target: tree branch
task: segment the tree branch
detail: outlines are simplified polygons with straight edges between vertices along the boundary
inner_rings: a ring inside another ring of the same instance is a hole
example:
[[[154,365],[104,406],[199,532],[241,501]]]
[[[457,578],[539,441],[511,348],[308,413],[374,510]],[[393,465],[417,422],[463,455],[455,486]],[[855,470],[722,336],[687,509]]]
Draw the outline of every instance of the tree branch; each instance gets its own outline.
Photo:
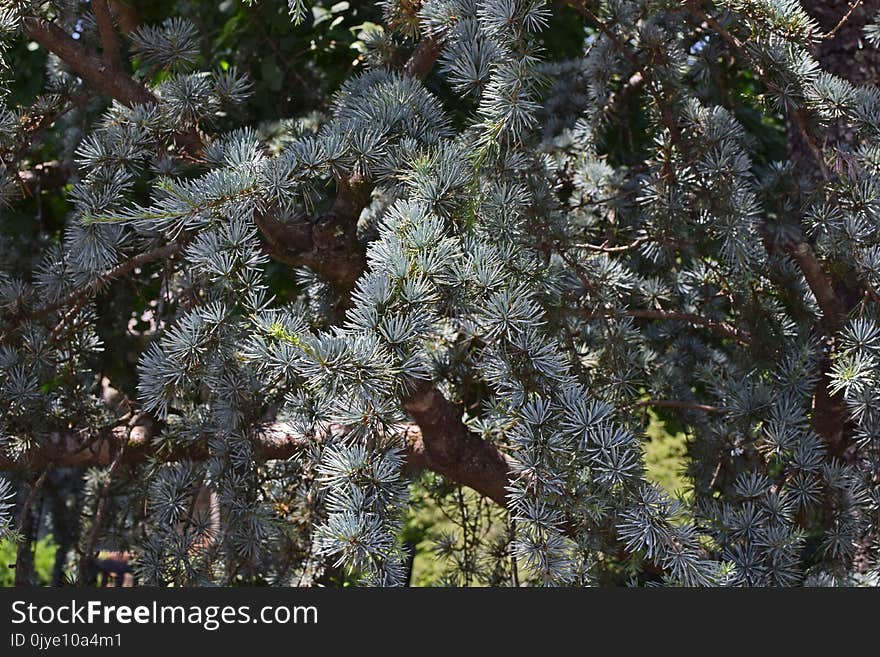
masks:
[[[333,285],[340,294],[341,306],[347,306],[356,283],[366,267],[366,259],[363,247],[357,240],[357,223],[361,213],[369,203],[373,189],[372,183],[357,176],[342,176],[337,179],[336,195],[331,210],[313,221],[303,216],[282,219],[277,213],[255,215],[255,223],[268,243],[267,253],[275,260],[296,266],[307,266]],[[403,72],[422,81],[433,68],[442,50],[443,40],[439,36],[424,36],[402,68]]]
[[[606,242],[602,244],[578,243],[574,245],[577,248],[582,248],[593,251],[604,253],[621,253],[629,251],[636,248],[650,239],[646,236],[635,238],[632,242],[622,245],[610,246]],[[598,204],[598,202],[593,203]]]
[[[79,43],[53,23],[43,19],[30,17],[24,20],[25,31],[28,36],[49,51],[56,55],[89,86],[100,93],[113,98],[130,107],[140,104],[149,104],[158,102],[155,96],[144,86],[118,70],[113,70],[105,63],[90,53]]]
[[[104,476],[104,480],[99,495],[97,506],[92,521],[92,525],[84,548],[80,556],[79,573],[81,583],[88,584],[89,580],[88,573],[90,564],[98,555],[95,551],[95,547],[99,535],[104,513],[106,509],[107,502],[113,477],[121,462],[125,449],[125,442],[123,441],[116,448],[116,453],[107,471]]]
[[[90,4],[95,18],[102,43],[103,49],[103,61],[108,68],[113,71],[122,71],[120,52],[120,48],[110,7],[107,0],[90,0]]]
[[[158,433],[156,424],[148,414],[137,414],[126,424],[115,424],[102,428],[90,435],[88,431],[68,431],[51,433],[46,439],[18,458],[0,455],[0,470],[9,470],[21,468],[32,469],[52,464],[58,467],[86,467],[111,465],[119,454],[119,463],[125,465],[139,464],[151,459],[167,462],[186,460],[200,461],[209,457],[208,450],[202,445],[192,445],[170,449],[157,446],[153,441]],[[263,460],[288,458],[308,443],[306,438],[294,431],[289,424],[277,422],[262,427],[255,445],[257,456]]]
[[[296,266],[307,266],[335,287],[345,306],[357,281],[366,268],[366,256],[357,239],[357,219],[369,200],[371,187],[360,180],[342,179],[338,181],[337,196],[331,210],[314,221],[303,215],[299,215],[283,218],[276,212],[255,214],[255,223],[266,240],[268,253],[274,260]]]
[[[640,407],[658,407],[673,408],[687,410],[693,410],[711,413],[720,413],[725,410],[716,406],[681,400],[666,400],[650,399],[637,402],[633,405]]]
[[[70,177],[70,169],[56,160],[35,164],[32,169],[18,171],[18,179],[27,195],[34,196],[41,191],[60,188],[67,184]]]
[[[505,508],[508,502],[507,488],[512,474],[511,461],[500,449],[469,431],[462,421],[462,410],[439,391],[433,383],[423,382],[404,400],[404,407],[416,423],[401,426],[405,438],[407,467],[411,470],[431,470],[459,484],[467,486]],[[85,467],[97,465],[142,463],[150,458],[165,462],[183,460],[204,461],[209,455],[207,449],[199,444],[162,451],[155,442],[156,425],[147,414],[135,415],[127,426],[117,425],[102,429],[90,440],[84,441],[82,432],[58,432],[22,458],[14,460],[0,454],[0,471],[18,468],[63,467]],[[263,460],[290,458],[311,444],[316,439],[300,434],[285,422],[275,422],[260,427],[254,444],[256,458]],[[683,407],[712,412],[721,411],[714,407],[684,402],[650,401],[651,405]],[[327,432],[344,431],[344,427],[334,425],[327,428]]]
[[[848,310],[852,305],[845,295],[838,294],[834,281],[824,270],[811,246],[805,242],[785,244],[785,249],[796,262],[816,300],[822,315],[817,323],[816,333],[824,336],[829,353],[833,345],[833,335],[840,329]],[[812,404],[812,427],[826,444],[831,454],[843,458],[850,443],[848,427],[849,414],[842,392],[832,395],[829,390],[830,381],[829,376],[832,360],[828,352],[822,355],[819,364],[819,376],[814,389]]]
[[[812,248],[805,241],[797,244],[790,245],[786,249],[797,263],[821,310],[828,328],[832,330],[837,328],[844,313],[830,277],[825,273]]]
[[[33,485],[19,513],[19,520],[17,526],[17,532],[22,538],[16,552],[15,573],[14,582],[16,586],[33,586],[34,556],[32,546],[36,532],[38,523],[31,514],[31,508],[34,504],[46,479],[53,468],[53,464],[48,464],[43,467],[42,472]]]
[[[751,339],[750,334],[725,322],[710,319],[696,314],[671,311],[643,309],[629,309],[617,311],[611,310],[594,310],[576,308],[565,311],[570,314],[589,319],[601,317],[611,317],[622,315],[640,319],[651,319],[671,321],[679,321],[707,328],[723,337],[730,338],[741,344],[748,344]]]
[[[0,335],[0,345],[4,344],[13,336],[24,322],[38,319],[58,310],[78,303],[100,290],[101,287],[115,279],[119,278],[139,267],[153,261],[170,259],[180,251],[183,245],[182,241],[177,241],[145,253],[140,254],[120,263],[115,267],[101,274],[90,284],[75,290],[59,300],[45,304],[32,311],[10,319],[5,329]]]
[[[747,344],[751,338],[749,334],[727,323],[714,320],[690,313],[656,310],[636,309],[624,311],[626,314],[634,318],[647,319],[653,319],[685,322],[705,327],[722,336],[733,339],[743,344]]]
[[[825,40],[834,38],[838,31],[843,27],[853,14],[861,5],[863,0],[856,0],[850,4],[848,11],[844,14],[836,25],[828,32],[821,37]]]
[[[404,403],[405,408],[417,423],[418,430],[408,434],[408,463],[413,466],[432,470],[457,482],[468,486],[506,508],[507,504],[507,487],[510,475],[510,464],[506,456],[492,444],[485,441],[469,431],[462,421],[462,411],[457,405],[450,401],[433,385],[426,384],[419,387]]]
[[[443,39],[434,35],[430,35],[422,38],[403,68],[405,73],[420,80],[424,80],[432,70],[442,50],[443,43]]]
[[[425,387],[414,394],[404,405],[420,425],[405,425],[403,429],[407,445],[407,463],[410,468],[432,470],[470,488],[504,506],[510,468],[507,458],[494,446],[469,432],[461,421],[461,411],[434,387]],[[62,467],[108,466],[115,462],[126,465],[139,464],[151,459],[167,462],[186,460],[200,461],[209,457],[208,451],[202,444],[163,450],[153,441],[157,434],[157,424],[146,414],[134,416],[128,424],[108,426],[91,435],[83,431],[56,432],[17,460],[0,454],[0,470],[27,469],[32,470],[49,466]],[[290,458],[311,443],[312,439],[297,432],[287,423],[275,422],[259,428],[254,444],[256,457],[265,460]],[[340,427],[331,427],[328,431],[339,431]]]

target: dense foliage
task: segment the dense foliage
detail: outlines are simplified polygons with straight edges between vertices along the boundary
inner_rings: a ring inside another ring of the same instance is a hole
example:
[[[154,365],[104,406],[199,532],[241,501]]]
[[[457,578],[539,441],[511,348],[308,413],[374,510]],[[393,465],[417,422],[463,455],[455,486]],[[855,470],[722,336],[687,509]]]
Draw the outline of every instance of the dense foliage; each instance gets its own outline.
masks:
[[[880,240],[880,33],[873,4],[785,0],[573,0],[389,0],[379,3],[290,1],[6,0],[0,4],[3,90],[0,110],[0,531],[17,541],[16,582],[34,584],[33,546],[49,533],[58,545],[54,581],[94,582],[100,551],[113,551],[144,584],[400,585],[409,582],[418,508],[444,518],[432,545],[447,566],[437,583],[507,585],[671,584],[698,585],[876,584],[880,562]],[[686,434],[687,495],[675,497],[645,476],[644,448],[651,414]]]

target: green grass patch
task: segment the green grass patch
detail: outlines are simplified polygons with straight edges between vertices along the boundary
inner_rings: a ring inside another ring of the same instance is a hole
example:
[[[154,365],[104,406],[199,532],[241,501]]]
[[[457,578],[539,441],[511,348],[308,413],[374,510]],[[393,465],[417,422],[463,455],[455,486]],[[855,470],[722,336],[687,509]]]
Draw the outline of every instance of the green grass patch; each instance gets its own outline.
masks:
[[[48,586],[51,582],[56,553],[58,546],[50,534],[37,541],[34,562],[34,569],[40,586]],[[10,587],[14,585],[15,573],[14,566],[17,556],[17,544],[9,539],[0,540],[0,587]]]
[[[687,475],[687,436],[685,432],[672,427],[670,422],[663,419],[652,409],[648,409],[649,423],[645,431],[647,439],[644,444],[646,475],[649,480],[657,484],[670,494],[691,497],[693,492],[693,484]]]

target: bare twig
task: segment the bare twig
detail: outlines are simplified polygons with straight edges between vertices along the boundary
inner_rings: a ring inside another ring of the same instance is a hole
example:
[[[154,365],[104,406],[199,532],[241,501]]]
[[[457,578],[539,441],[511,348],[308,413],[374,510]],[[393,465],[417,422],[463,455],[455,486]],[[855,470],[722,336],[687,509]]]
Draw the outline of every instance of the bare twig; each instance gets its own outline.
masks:
[[[862,4],[863,0],[857,0],[849,5],[849,9],[831,31],[822,36],[823,41],[824,40],[832,39],[850,18],[856,9],[858,9]]]
[[[583,248],[594,251],[606,253],[619,253],[629,251],[636,248],[650,239],[646,236],[642,236],[627,244],[614,246],[609,246],[607,242],[600,245],[585,243],[578,243],[573,246],[577,248]]]
[[[67,311],[51,331],[46,342],[50,344],[55,342],[61,334],[66,326],[76,317],[88,301],[88,296],[83,296],[74,303]]]
[[[724,462],[722,457],[715,468],[708,487],[711,491],[714,488],[721,471],[723,462]]]

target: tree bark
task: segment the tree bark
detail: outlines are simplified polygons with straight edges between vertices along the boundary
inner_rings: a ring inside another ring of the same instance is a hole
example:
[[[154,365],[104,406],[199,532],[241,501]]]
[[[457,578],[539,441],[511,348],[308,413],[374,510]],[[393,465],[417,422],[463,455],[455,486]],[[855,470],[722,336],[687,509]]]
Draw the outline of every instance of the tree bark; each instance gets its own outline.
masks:
[[[469,431],[462,421],[462,410],[442,394],[435,386],[426,384],[422,386],[404,402],[404,407],[418,424],[419,431],[409,435],[408,464],[431,470],[472,488],[506,508],[507,504],[507,489],[510,473],[510,465],[506,456],[494,446]]]
[[[365,247],[357,240],[357,223],[362,212],[369,204],[373,188],[372,182],[353,176],[340,176],[337,180],[337,191],[330,211],[312,220],[304,215],[283,219],[276,213],[255,216],[255,222],[267,242],[267,253],[275,260],[297,266],[306,266],[330,283],[340,295],[340,309],[348,308],[351,293],[366,267]],[[429,35],[422,38],[402,69],[403,73],[424,80],[433,68],[442,50],[443,42],[439,37]]]
[[[501,504],[505,505],[509,468],[507,458],[493,445],[470,433],[461,421],[461,411],[434,387],[424,386],[404,404],[419,424],[402,426],[407,446],[407,466],[414,470],[428,469],[439,473]],[[125,448],[120,463],[127,465],[140,464],[153,457],[161,461],[204,460],[210,455],[204,446],[196,445],[161,451],[152,441],[158,429],[149,416],[139,415],[127,426],[119,425],[103,428],[91,436],[75,431],[53,433],[41,445],[19,459],[0,456],[0,470],[26,469],[33,471],[51,464],[60,467],[106,466],[112,463],[119,445],[125,441]],[[312,439],[296,432],[289,424],[276,422],[261,427],[254,442],[256,457],[262,460],[290,458],[308,445]],[[330,427],[328,431],[342,431],[342,427]]]
[[[109,96],[130,107],[135,105],[157,103],[156,97],[145,87],[120,70],[109,68],[105,62],[91,54],[80,44],[55,24],[45,20],[36,18],[27,18],[24,22],[25,30],[28,36],[49,51],[55,54],[78,76],[89,86],[104,95]]]

